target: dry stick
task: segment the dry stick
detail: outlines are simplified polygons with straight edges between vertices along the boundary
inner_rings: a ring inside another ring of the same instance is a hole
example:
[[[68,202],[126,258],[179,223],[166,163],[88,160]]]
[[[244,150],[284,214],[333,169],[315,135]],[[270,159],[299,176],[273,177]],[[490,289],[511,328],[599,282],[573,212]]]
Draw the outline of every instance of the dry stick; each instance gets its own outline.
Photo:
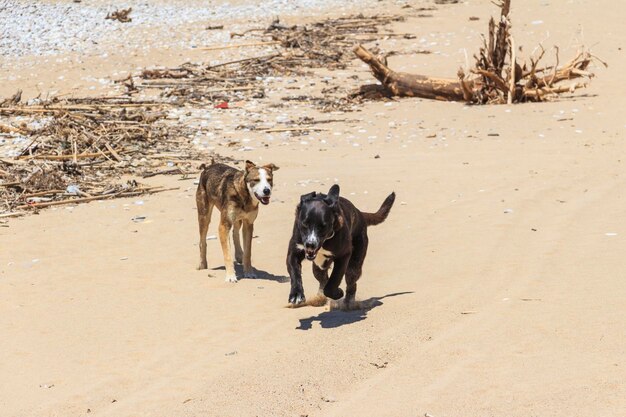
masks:
[[[28,164],[24,161],[18,160],[9,160],[0,158],[0,162],[5,164],[8,165],[23,165]]]
[[[586,87],[586,83],[576,83],[569,86],[551,87],[543,87],[537,88],[530,90],[525,90],[523,94],[527,97],[540,98],[546,95],[557,94],[574,91],[574,90]]]
[[[247,86],[245,87],[228,87],[216,89],[208,90],[203,90],[202,93],[215,93],[233,91],[244,91],[259,90],[263,88],[257,87],[252,86],[252,87]],[[146,86],[160,88],[162,87],[165,88],[181,86],[181,83],[174,83],[161,82],[157,83],[151,83]],[[190,82],[188,85],[193,86],[197,86],[198,84]]]
[[[121,192],[115,194],[103,195],[91,197],[86,197],[82,198],[72,199],[50,202],[36,203],[21,205],[16,207],[17,209],[36,208],[68,204],[98,200],[106,199],[118,196],[123,193]]]
[[[113,162],[113,160],[107,156],[108,155],[97,146],[95,146],[96,150],[104,157],[109,161]]]
[[[258,131],[262,131],[267,133],[278,132],[299,131],[327,131],[328,129],[313,127],[290,127],[288,128],[265,128],[255,129]]]
[[[73,160],[74,164],[77,164],[77,155],[78,151],[77,150],[77,145],[75,140],[73,138],[72,142],[73,154]]]
[[[265,56],[248,58],[232,61],[222,63],[207,67],[208,70],[212,70],[216,68],[233,64],[245,62],[249,61],[262,60],[270,59],[273,58],[278,57],[282,54],[274,54],[270,55]]]
[[[70,160],[74,158],[74,155],[28,155],[20,158],[21,159],[29,160],[33,159],[44,160]],[[102,151],[99,153],[85,153],[76,155],[76,159],[92,158],[101,156],[106,152]]]
[[[175,187],[163,189],[154,189],[155,187],[151,189],[148,188],[135,191],[122,191],[117,193],[97,196],[80,198],[63,200],[59,201],[28,204],[27,204],[16,207],[17,209],[34,208],[41,208],[51,206],[61,205],[107,199],[118,197],[127,197],[142,194],[149,194],[180,189],[180,187]]]
[[[13,181],[15,182],[0,183],[0,187],[10,187],[22,184],[18,181]]]
[[[496,87],[503,92],[508,93],[509,88],[503,80],[497,75],[489,71],[484,70],[480,69],[476,69],[478,70],[473,70],[477,73],[486,77],[493,81]]]
[[[507,104],[512,105],[515,93],[516,77],[516,58],[515,45],[514,40],[512,36],[510,36],[511,60],[511,65],[509,85],[509,93],[507,99]]]
[[[272,45],[276,45],[282,43],[278,41],[267,41],[265,42],[258,42],[241,44],[227,45],[218,46],[210,47],[201,47],[196,49],[207,51],[219,50],[235,48],[244,47],[259,46]]]
[[[559,50],[558,46],[555,45],[556,62],[554,66],[554,69],[552,77],[549,83],[548,82],[548,86],[552,86],[552,84],[554,81],[557,75],[558,68],[559,62]]]
[[[12,213],[8,213],[0,214],[0,218],[15,217],[21,216],[27,214],[24,212],[10,212]]]
[[[145,178],[153,177],[158,175],[169,174],[180,174],[182,175],[186,173],[179,168],[172,168],[170,169],[166,169],[154,172],[144,174],[142,177]]]
[[[55,189],[51,190],[43,191],[27,194],[23,194],[19,197],[23,199],[34,197],[47,195],[52,194],[56,194],[65,192],[65,190]]]
[[[122,158],[120,156],[108,142],[105,142],[105,146],[109,151],[114,158],[119,162],[123,161],[122,160]]]

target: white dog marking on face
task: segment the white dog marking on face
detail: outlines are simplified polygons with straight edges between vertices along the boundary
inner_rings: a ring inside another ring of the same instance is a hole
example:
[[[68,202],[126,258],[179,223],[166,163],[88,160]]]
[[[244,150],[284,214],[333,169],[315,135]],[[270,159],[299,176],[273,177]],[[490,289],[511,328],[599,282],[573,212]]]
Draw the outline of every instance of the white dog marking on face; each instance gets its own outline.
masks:
[[[307,244],[314,245],[316,248],[319,243],[319,240],[314,229],[309,234],[305,240],[305,244]]]
[[[267,172],[265,168],[260,168],[258,169],[259,175],[259,182],[253,187],[252,191],[257,195],[261,197],[265,197],[264,191],[267,187],[271,192],[271,186],[268,181],[267,176]]]
[[[297,243],[296,246],[296,248],[300,250],[304,250],[305,248],[303,244],[301,244]]]

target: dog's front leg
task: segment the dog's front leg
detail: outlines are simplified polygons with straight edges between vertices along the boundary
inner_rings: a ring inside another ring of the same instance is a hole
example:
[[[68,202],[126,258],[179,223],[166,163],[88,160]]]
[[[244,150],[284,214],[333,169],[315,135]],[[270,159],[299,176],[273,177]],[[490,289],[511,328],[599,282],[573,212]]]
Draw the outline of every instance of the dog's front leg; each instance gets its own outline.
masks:
[[[319,284],[318,296],[319,295],[323,295],[324,288],[325,288],[327,284],[329,279],[328,270],[326,269],[322,269],[319,267],[314,263],[313,262],[312,269],[314,277],[318,280]]]
[[[296,305],[305,302],[305,297],[302,283],[301,268],[302,261],[304,260],[304,251],[293,249],[290,244],[290,249],[287,258],[287,267],[291,282],[291,290],[289,296],[289,303]]]
[[[324,295],[335,300],[342,298],[344,294],[343,290],[339,287],[347,268],[349,259],[349,255],[343,257],[335,259],[333,269],[329,279],[324,289]]]
[[[224,258],[226,273],[225,282],[237,282],[237,280],[232,259],[229,242],[229,233],[232,227],[232,223],[227,216],[222,216],[219,227],[219,236]]]
[[[234,222],[232,231],[233,243],[235,254],[235,261],[239,264],[243,264],[243,252],[240,241],[240,230],[242,227],[242,220],[238,220]],[[245,237],[244,240],[245,242]]]
[[[243,239],[244,243],[243,256],[243,265],[244,277],[249,278],[257,278],[252,268],[251,261],[251,251],[253,232],[253,224],[247,221],[243,221]]]

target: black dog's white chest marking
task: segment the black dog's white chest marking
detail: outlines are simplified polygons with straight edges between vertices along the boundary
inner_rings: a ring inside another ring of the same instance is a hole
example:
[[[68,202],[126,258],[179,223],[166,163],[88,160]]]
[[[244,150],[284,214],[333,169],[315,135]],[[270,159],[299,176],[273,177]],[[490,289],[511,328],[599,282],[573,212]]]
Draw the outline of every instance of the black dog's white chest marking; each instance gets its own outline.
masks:
[[[331,257],[333,256],[332,252],[326,250],[322,248],[321,247],[317,254],[315,259],[312,261],[321,269],[327,269],[329,265]]]
[[[325,249],[321,247],[317,254],[315,259],[312,261],[321,269],[327,269],[333,256],[332,252]],[[301,250],[305,248],[303,244],[296,244],[296,247]]]

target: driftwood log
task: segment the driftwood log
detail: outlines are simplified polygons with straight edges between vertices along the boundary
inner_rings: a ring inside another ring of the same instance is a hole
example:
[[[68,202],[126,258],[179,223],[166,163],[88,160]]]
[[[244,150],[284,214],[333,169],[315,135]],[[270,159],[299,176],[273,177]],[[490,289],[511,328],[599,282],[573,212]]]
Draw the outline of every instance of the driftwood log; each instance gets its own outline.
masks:
[[[455,79],[443,78],[397,72],[389,68],[384,56],[375,56],[360,44],[354,50],[355,55],[370,66],[374,76],[380,81],[387,94],[400,97],[416,97],[448,101],[460,101],[477,104],[492,104],[513,103],[529,101],[541,101],[551,96],[573,91],[585,87],[586,83],[573,81],[565,85],[561,83],[577,79],[590,79],[595,75],[587,69],[592,61],[596,60],[607,66],[587,51],[582,51],[564,65],[559,67],[558,48],[555,47],[557,64],[550,66],[539,67],[539,63],[546,51],[541,46],[539,56],[522,65],[517,61],[515,43],[510,31],[511,27],[510,14],[511,0],[504,0],[499,4],[501,14],[498,24],[490,18],[488,35],[478,55],[474,56],[476,63],[468,75],[460,68]]]
[[[417,97],[440,100],[453,101],[461,101],[465,100],[464,90],[462,86],[461,81],[452,79],[434,78],[422,75],[417,75],[393,71],[387,66],[384,57],[376,57],[369,51],[360,44],[354,50],[355,55],[369,65],[375,78],[379,80],[394,96],[405,97]]]

